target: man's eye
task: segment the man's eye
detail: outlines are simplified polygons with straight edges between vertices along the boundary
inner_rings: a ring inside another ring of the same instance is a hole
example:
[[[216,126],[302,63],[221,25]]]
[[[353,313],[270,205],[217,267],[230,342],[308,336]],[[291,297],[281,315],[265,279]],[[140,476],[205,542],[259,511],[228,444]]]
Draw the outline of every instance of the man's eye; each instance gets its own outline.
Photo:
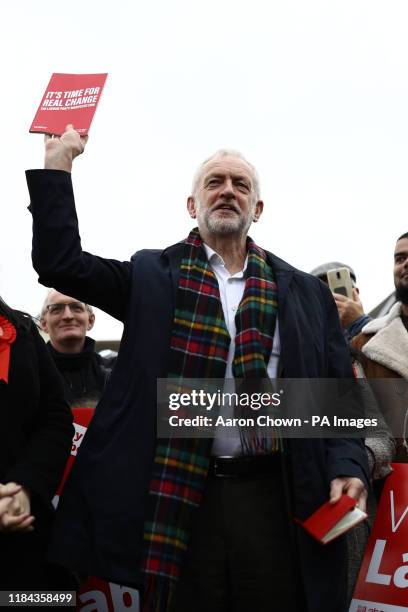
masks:
[[[238,182],[237,185],[238,188],[242,191],[248,192],[250,189],[249,185],[243,182]]]
[[[84,312],[84,307],[80,304],[72,304],[70,307],[71,311],[75,312],[76,313],[80,313]]]
[[[212,187],[216,186],[220,183],[219,179],[215,179],[216,178],[212,179],[211,178],[208,182],[207,180],[207,187]]]
[[[64,307],[65,306],[59,305],[51,305],[49,308],[49,312],[52,314],[59,314],[63,311]]]

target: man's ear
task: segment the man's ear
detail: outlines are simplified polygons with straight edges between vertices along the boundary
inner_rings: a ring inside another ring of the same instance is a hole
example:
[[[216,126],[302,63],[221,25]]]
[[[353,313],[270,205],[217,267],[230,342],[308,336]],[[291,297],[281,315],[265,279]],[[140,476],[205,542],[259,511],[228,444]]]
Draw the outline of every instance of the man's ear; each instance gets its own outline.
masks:
[[[48,328],[47,322],[45,318],[41,318],[40,321],[40,326],[43,331],[47,333],[49,333]]]
[[[196,201],[194,197],[195,196],[189,196],[187,200],[187,208],[191,218],[195,219],[196,217],[197,210],[196,209]]]
[[[253,222],[257,222],[262,214],[264,206],[264,204],[262,200],[258,200],[260,201],[257,201],[253,218]]]
[[[95,315],[94,313],[90,313],[87,327],[87,331],[89,331],[93,328],[95,321]]]

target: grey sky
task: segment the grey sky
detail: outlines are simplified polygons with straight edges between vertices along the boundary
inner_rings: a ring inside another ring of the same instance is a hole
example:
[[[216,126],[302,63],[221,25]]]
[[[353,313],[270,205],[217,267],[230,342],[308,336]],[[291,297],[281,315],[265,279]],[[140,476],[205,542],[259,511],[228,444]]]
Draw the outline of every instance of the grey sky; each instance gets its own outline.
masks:
[[[365,309],[371,308],[392,290],[392,254],[396,237],[408,229],[407,211],[408,73],[407,2],[401,1],[352,0],[216,1],[158,0],[154,3],[118,0],[114,3],[91,0],[67,3],[25,0],[3,6],[0,46],[2,60],[2,94],[0,103],[3,131],[1,196],[0,293],[11,305],[36,313],[46,291],[38,285],[30,260],[31,223],[23,169],[42,166],[42,137],[27,132],[51,72],[110,72],[86,152],[75,164],[73,178],[84,249],[104,256],[127,259],[136,249],[165,246],[185,237],[192,225],[184,207],[193,174],[199,162],[221,146],[239,149],[259,170],[266,212],[250,234],[263,246],[306,271],[327,260],[341,260],[355,267]],[[121,326],[98,313],[94,336],[100,338],[119,337]]]

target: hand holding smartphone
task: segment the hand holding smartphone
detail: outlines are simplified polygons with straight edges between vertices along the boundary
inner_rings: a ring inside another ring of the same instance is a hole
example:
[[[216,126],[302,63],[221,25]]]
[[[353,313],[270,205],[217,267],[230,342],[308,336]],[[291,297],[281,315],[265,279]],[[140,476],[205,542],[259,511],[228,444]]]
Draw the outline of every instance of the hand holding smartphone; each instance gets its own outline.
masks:
[[[333,293],[337,293],[343,295],[348,298],[353,300],[353,286],[352,281],[350,275],[349,269],[345,267],[337,268],[328,271],[327,274],[328,283],[329,287]]]

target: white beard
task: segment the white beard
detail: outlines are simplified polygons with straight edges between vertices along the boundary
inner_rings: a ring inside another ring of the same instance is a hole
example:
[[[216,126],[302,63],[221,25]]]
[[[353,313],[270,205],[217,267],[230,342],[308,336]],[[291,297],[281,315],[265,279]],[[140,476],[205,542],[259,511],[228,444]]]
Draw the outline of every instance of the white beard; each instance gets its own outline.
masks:
[[[207,210],[203,212],[200,204],[197,200],[197,219],[199,226],[205,226],[209,233],[215,235],[246,234],[253,220],[253,216],[255,208],[251,209],[247,217],[235,213],[226,217],[217,214],[217,211]]]

